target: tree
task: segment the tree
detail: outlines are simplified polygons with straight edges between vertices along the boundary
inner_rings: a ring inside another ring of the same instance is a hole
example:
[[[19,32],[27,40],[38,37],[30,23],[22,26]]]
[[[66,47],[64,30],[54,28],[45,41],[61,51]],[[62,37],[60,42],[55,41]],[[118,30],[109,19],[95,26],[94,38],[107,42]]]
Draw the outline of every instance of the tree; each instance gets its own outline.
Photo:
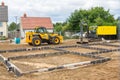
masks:
[[[14,22],[13,22],[9,25],[8,30],[9,31],[13,31],[19,29],[19,24],[17,24]]]
[[[95,24],[96,22],[97,26],[99,26],[103,25],[104,21],[102,18],[99,17],[95,19]]]
[[[89,26],[95,26],[110,25],[116,25],[116,21],[113,16],[113,15],[110,14],[109,10],[104,10],[104,8],[102,7],[95,7],[93,8],[92,8],[88,10],[81,10],[83,9],[76,10],[72,13],[71,14],[69,18],[67,19],[67,23],[69,23],[69,25],[68,29],[71,30],[79,30],[79,26],[81,22],[81,21],[85,21],[88,25]],[[85,31],[85,28],[84,29]]]
[[[59,32],[63,29],[62,28],[63,23],[58,23],[54,24],[54,30],[55,32]]]
[[[68,19],[67,22],[68,20],[69,25],[69,29],[72,30],[79,30],[80,29],[79,26],[81,21],[83,20],[87,21],[88,12],[85,10],[75,10]]]

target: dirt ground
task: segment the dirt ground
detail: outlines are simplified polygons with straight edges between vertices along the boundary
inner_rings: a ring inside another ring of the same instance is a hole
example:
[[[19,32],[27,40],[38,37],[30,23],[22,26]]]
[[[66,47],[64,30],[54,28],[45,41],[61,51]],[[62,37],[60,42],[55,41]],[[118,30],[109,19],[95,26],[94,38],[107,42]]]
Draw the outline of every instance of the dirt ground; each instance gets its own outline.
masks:
[[[119,42],[115,42],[117,43],[111,43],[109,44],[115,45],[119,45],[120,47],[119,43],[120,44]]]
[[[12,73],[7,72],[7,71],[4,65],[0,62],[0,80],[120,80],[120,64],[119,59],[120,61],[120,56],[119,52],[112,52],[108,53],[101,54],[98,56],[111,57],[112,59],[113,60],[104,63],[95,65],[91,65],[74,69],[67,69],[59,70],[48,72],[37,73],[29,74],[24,75],[20,77],[17,77]],[[33,59],[23,60],[25,59],[18,61],[20,60],[14,60],[13,63],[17,63],[21,64],[20,61],[23,61],[22,65],[23,63],[25,66],[27,61],[31,62],[31,63],[27,64],[27,66],[37,66],[40,61],[41,62],[46,62],[44,63],[45,67],[49,67],[48,66],[49,63],[50,64],[49,66],[53,67],[53,66],[57,65],[57,63],[63,64],[64,63],[75,62],[87,60],[91,60],[87,58],[83,58],[73,55],[62,55],[60,56],[50,57],[46,59],[38,59],[38,62],[37,59]],[[0,50],[4,50],[20,48],[28,48],[33,47],[26,44],[21,44],[19,45],[7,43],[0,43]],[[50,50],[46,51],[41,51],[43,52],[37,51],[27,52],[7,53],[2,54],[7,57],[20,55],[35,54],[40,53],[44,53],[48,52],[48,53],[52,52],[56,52],[52,50],[48,51]],[[59,44],[62,45],[75,45],[77,40],[65,40],[63,44]],[[81,51],[84,52],[93,52],[97,50],[90,50],[79,48],[81,49],[74,49],[71,48],[66,50],[71,50],[79,52]],[[99,46],[95,46],[97,47],[109,49],[117,49],[114,47],[109,47]],[[50,45],[44,44],[41,46],[60,46],[58,45]],[[118,41],[117,43],[112,43],[115,45],[119,45]],[[32,62],[34,62],[37,63],[37,64],[32,65]],[[38,66],[39,68],[42,66]],[[52,66],[51,63],[51,61],[52,62]],[[48,63],[48,64],[45,64],[45,63]]]
[[[60,52],[60,51],[48,49],[49,50],[39,50],[31,51],[27,51],[23,52],[25,51],[21,52],[19,52],[15,53],[17,52],[5,53],[1,53],[3,56],[7,58],[8,57],[21,56],[29,55],[36,54],[48,54],[52,52],[52,53],[55,52]]]
[[[75,51],[83,53],[92,52],[96,52],[98,50],[94,50],[82,48],[78,47],[79,48],[64,48],[64,50],[70,51],[68,50],[72,51],[77,52]]]
[[[25,71],[34,70],[38,68],[38,69],[43,68],[47,68],[60,66],[61,65],[75,63],[85,61],[93,60],[95,59],[80,56],[69,54],[63,54],[65,55],[54,56],[42,58],[34,58],[26,59],[14,60],[11,62],[18,66],[18,68],[22,69],[22,71]]]
[[[93,46],[89,46],[92,47],[102,48],[105,49],[118,49],[118,47],[109,46],[99,45],[91,45]],[[98,47],[98,46],[99,46],[100,47]]]

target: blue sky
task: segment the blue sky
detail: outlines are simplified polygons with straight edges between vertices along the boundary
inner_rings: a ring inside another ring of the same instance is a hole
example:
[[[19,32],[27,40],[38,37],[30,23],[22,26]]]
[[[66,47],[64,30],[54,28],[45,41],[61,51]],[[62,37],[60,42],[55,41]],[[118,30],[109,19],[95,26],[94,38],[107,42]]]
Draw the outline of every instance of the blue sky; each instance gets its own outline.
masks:
[[[110,12],[116,19],[119,15],[120,17],[120,0],[0,0],[0,2],[5,2],[5,5],[8,5],[9,11],[9,23],[13,21],[15,21],[15,17],[16,15],[18,19],[18,23],[20,20],[19,20],[21,16],[23,16],[24,13],[27,13],[28,16],[41,17],[49,17],[51,18],[53,23],[58,22],[62,22],[66,20],[75,9],[90,9],[92,7],[101,6],[99,7],[104,7],[105,11],[106,10],[110,9]]]

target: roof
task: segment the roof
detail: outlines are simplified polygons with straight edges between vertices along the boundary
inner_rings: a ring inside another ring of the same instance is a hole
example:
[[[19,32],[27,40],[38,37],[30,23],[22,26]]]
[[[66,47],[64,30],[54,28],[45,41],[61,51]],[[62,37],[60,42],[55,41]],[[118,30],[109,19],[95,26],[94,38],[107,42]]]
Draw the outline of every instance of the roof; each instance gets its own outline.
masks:
[[[24,30],[27,29],[33,29],[37,26],[42,26],[47,28],[48,29],[53,29],[53,25],[50,18],[48,17],[21,17],[21,23],[22,27]]]

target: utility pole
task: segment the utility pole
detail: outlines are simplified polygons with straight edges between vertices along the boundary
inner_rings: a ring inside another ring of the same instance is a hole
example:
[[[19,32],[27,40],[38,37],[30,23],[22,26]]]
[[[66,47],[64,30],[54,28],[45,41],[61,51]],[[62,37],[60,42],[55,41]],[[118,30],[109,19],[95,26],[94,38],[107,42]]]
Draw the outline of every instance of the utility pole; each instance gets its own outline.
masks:
[[[117,36],[119,41],[120,39],[120,17],[118,17],[118,28],[117,29],[118,35]]]
[[[19,38],[20,36],[20,32],[17,22],[18,16],[14,16],[15,18],[16,28],[17,34],[16,32],[16,37]]]
[[[17,20],[18,16],[14,16],[15,18],[15,22],[17,25]]]
[[[82,44],[89,43],[84,41],[83,40],[83,27],[88,25],[87,24],[83,19],[82,22],[81,20],[79,26],[80,24],[80,31],[79,38],[79,42],[76,43],[78,44]]]
[[[83,20],[80,24],[80,38],[82,44],[83,42],[83,23],[84,25]]]
[[[118,27],[117,30],[118,34],[117,32],[117,37],[120,44],[120,15],[118,18],[118,25],[117,23]],[[120,58],[119,56],[119,60],[120,62]],[[119,62],[119,66],[120,68],[120,64]],[[119,47],[120,49],[120,46]],[[120,76],[120,73],[119,74]],[[120,79],[120,78],[119,77],[119,79]]]
[[[18,30],[17,21],[18,16],[13,16],[15,17],[16,29],[17,30]]]

